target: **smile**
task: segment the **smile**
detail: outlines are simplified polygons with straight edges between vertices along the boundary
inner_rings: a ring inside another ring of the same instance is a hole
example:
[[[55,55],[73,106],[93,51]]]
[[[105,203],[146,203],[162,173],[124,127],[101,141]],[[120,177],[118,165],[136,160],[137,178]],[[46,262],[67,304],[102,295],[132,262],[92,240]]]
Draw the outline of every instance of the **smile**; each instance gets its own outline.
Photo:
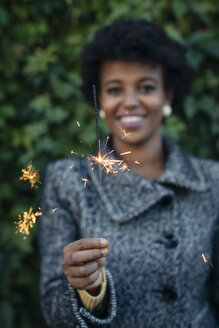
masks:
[[[122,118],[121,116],[120,121],[126,123],[134,122],[138,122],[142,121],[143,117],[144,116],[125,116],[123,117]]]
[[[141,126],[141,125],[144,121],[146,117],[147,116],[141,115],[129,115],[131,116],[126,115],[128,116],[123,116],[119,118],[119,122],[122,128],[127,129],[135,129]]]

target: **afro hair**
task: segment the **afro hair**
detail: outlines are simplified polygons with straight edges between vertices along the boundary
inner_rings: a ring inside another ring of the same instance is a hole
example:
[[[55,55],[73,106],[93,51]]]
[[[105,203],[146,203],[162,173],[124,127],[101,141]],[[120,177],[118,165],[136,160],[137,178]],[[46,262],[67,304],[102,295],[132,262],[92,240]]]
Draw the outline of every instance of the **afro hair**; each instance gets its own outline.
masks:
[[[93,105],[92,85],[96,85],[97,95],[100,90],[100,86],[99,79],[101,67],[104,62],[109,61],[117,60],[129,62],[134,61],[156,65],[161,65],[164,73],[164,87],[166,91],[172,91],[173,95],[172,107],[177,111],[182,108],[182,104],[186,95],[189,91],[192,73],[191,69],[188,65],[186,58],[186,48],[178,42],[170,38],[162,27],[152,22],[142,19],[124,19],[104,27],[97,31],[92,42],[86,45],[82,54],[81,69],[82,67],[82,91],[86,99]]]

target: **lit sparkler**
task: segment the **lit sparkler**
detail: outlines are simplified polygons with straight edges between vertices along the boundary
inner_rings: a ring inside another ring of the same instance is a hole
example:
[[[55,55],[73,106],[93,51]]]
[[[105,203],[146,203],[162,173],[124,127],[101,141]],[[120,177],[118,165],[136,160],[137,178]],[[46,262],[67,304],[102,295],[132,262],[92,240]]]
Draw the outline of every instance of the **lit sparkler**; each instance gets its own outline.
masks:
[[[18,217],[18,221],[15,222],[16,226],[17,224],[17,229],[16,233],[20,232],[21,234],[26,235],[24,238],[28,235],[30,234],[30,229],[33,228],[33,227],[36,222],[37,217],[42,215],[42,212],[33,212],[33,208],[31,207],[27,213],[27,211],[23,213],[23,215],[22,217],[19,213]]]
[[[35,186],[37,189],[37,182],[38,184],[42,183],[40,181],[39,171],[34,169],[32,166],[32,163],[30,163],[27,168],[28,169],[22,169],[22,173],[23,173],[19,180],[25,180],[23,181],[29,180],[30,184],[31,184],[31,188]]]
[[[53,214],[57,209],[58,211],[58,208],[53,208],[55,209],[52,209],[51,213]]]
[[[110,173],[116,174],[120,171],[123,171],[128,169],[127,164],[122,160],[117,160],[110,157],[110,153],[112,153],[112,150],[109,154],[109,152],[104,154],[103,156],[99,153],[98,152],[98,156],[91,156],[92,161],[93,161],[92,165],[95,163],[99,164],[101,169],[105,169],[107,174]]]
[[[108,152],[103,155],[101,154],[100,139],[99,125],[98,116],[98,110],[96,92],[96,88],[94,84],[93,87],[93,95],[95,112],[96,122],[96,126],[98,145],[98,156],[91,156],[92,163],[91,165],[95,164],[93,163],[99,164],[100,176],[100,186],[101,184],[101,173],[102,169],[105,169],[107,174],[110,173],[116,174],[120,171],[128,170],[126,169],[128,168],[126,164],[123,160],[112,159],[114,158],[110,157],[111,153],[115,150]],[[109,137],[107,137],[107,138],[104,149],[106,148],[106,145],[109,139]]]

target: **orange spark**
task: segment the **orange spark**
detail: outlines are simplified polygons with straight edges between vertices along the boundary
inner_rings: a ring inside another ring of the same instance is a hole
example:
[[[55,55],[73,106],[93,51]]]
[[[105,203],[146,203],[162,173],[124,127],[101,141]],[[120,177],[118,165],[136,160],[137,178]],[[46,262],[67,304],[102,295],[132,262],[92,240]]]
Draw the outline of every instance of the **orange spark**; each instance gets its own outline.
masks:
[[[52,209],[51,213],[53,214],[58,208],[53,208],[55,209]]]
[[[109,137],[108,135],[105,143],[104,149],[105,151],[109,138]]]
[[[214,269],[214,264],[213,266],[212,262],[210,262],[211,267]]]
[[[77,155],[79,154],[72,149],[70,152],[72,155],[74,154],[78,154]]]
[[[84,188],[85,188],[88,181],[88,179],[86,178],[81,178],[81,179],[84,183]]]
[[[208,262],[204,254],[202,252],[202,256],[205,263],[207,263]]]
[[[123,140],[126,136],[127,137],[131,136],[131,133],[127,133],[125,130],[120,128],[121,132],[122,131],[124,135],[123,134],[122,138]]]
[[[22,173],[23,173],[19,180],[25,180],[23,181],[29,180],[30,184],[31,184],[31,188],[35,186],[37,188],[36,184],[38,183],[38,184],[42,183],[40,181],[39,171],[34,169],[32,166],[32,165],[31,161],[30,163],[27,168],[28,169],[22,169]]]
[[[78,121],[77,123],[78,127],[80,127],[80,123]]]
[[[121,156],[129,154],[131,154],[131,151],[126,151],[128,152],[120,153]]]
[[[69,165],[69,170],[73,168],[74,166],[74,162],[70,167]]]
[[[28,235],[30,234],[30,230],[34,225],[36,223],[36,219],[37,217],[42,215],[42,212],[32,212],[33,208],[31,207],[29,210],[29,212],[24,212],[23,214],[23,218],[19,213],[18,217],[18,221],[15,221],[16,226],[17,224],[17,229],[16,233],[20,232],[21,234],[26,235],[24,238]]]

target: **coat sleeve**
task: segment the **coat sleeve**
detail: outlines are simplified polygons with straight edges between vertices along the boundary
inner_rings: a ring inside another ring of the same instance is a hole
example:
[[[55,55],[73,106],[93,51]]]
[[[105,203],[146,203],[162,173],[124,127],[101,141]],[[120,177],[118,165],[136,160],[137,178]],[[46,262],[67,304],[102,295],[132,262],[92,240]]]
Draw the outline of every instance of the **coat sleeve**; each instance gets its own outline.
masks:
[[[213,309],[217,320],[218,328],[219,326],[219,201],[218,203],[219,195],[219,163],[215,162],[210,162],[213,163],[210,170],[211,176],[211,180],[212,186],[214,186],[213,190],[214,190],[212,197],[214,199],[215,209],[217,212],[217,222],[214,230],[213,245],[213,255],[212,262],[213,266],[211,274],[211,293],[210,291],[211,298],[213,305]]]
[[[213,303],[215,312],[216,318],[217,316],[218,325],[219,327],[219,221],[216,227],[214,235],[213,252],[213,258],[212,263],[213,261],[212,280],[212,285]]]
[[[65,171],[60,161],[48,165],[41,202],[42,214],[39,224],[39,248],[41,260],[40,285],[41,303],[43,313],[48,325],[54,328],[73,328],[104,327],[111,323],[116,314],[116,301],[112,275],[106,269],[107,287],[107,292],[105,298],[103,307],[100,311],[90,312],[84,307],[77,292],[71,287],[66,278],[61,264],[62,262],[63,248],[69,243],[80,238],[79,215],[77,208],[78,202],[76,192],[70,195],[75,198],[75,207],[71,209],[71,215],[66,206],[68,199],[65,204],[60,198],[60,194],[65,194],[66,184],[64,177]]]

